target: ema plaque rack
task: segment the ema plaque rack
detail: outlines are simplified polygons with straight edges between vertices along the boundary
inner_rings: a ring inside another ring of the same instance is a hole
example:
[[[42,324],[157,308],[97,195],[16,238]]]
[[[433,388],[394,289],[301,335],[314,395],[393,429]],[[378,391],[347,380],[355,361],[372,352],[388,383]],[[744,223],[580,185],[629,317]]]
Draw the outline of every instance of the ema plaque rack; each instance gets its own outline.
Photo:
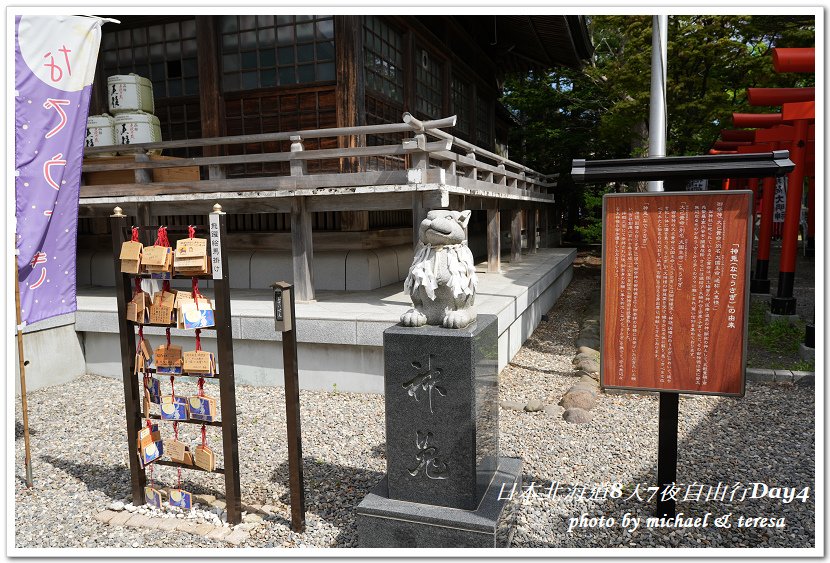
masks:
[[[188,508],[190,495],[181,489],[181,469],[188,469],[224,474],[227,519],[232,525],[241,522],[241,503],[230,298],[227,257],[224,245],[226,237],[226,218],[218,205],[209,216],[209,224],[185,227],[129,226],[119,207],[111,217],[123,381],[125,398],[127,439],[133,501],[137,506],[147,502],[160,505],[160,497],[152,486],[147,488],[147,468],[151,472],[154,464],[177,467],[179,472],[179,487],[171,489],[170,504]],[[178,439],[178,424],[195,424],[202,427],[202,444],[192,452]],[[184,352],[169,343],[170,328],[194,330],[197,350]],[[216,467],[214,455],[206,443],[206,427],[222,428],[223,467]],[[166,327],[167,345],[154,352],[144,341],[144,325]],[[175,378],[199,378],[199,393],[192,397],[175,396]],[[201,349],[199,332],[208,327],[216,331],[218,357]],[[162,279],[163,289],[155,300],[141,290],[142,279]],[[213,280],[215,292],[213,303],[199,293],[198,285],[201,280]],[[171,279],[192,279],[192,291],[174,292],[168,287]],[[219,400],[204,396],[203,385],[204,380],[219,381]],[[159,376],[171,378],[171,396],[161,397]],[[160,414],[151,413],[153,403],[158,403]],[[217,409],[221,407],[221,420],[217,419]],[[170,459],[160,459],[165,452]]]

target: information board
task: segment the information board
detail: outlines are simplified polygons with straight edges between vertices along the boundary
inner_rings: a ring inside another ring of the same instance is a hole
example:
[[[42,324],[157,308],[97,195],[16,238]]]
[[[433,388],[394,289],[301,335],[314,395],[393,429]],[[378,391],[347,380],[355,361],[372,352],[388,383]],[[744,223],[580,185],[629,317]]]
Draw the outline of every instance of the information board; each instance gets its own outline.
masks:
[[[603,387],[627,389],[740,396],[744,395],[749,290],[749,260],[751,249],[751,190],[711,192],[667,192],[605,195],[603,202],[603,245],[601,379]]]

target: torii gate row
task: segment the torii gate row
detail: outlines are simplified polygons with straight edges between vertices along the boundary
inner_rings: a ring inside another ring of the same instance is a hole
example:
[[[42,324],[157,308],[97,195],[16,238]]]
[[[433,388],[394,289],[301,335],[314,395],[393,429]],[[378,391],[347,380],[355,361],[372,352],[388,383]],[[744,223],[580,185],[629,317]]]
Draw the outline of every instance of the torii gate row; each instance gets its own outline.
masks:
[[[796,300],[793,296],[798,233],[800,221],[804,179],[806,171],[806,157],[810,122],[815,120],[814,88],[813,100],[809,100],[810,89],[760,89],[752,93],[756,102],[772,105],[781,105],[782,111],[778,114],[733,114],[734,127],[755,127],[766,128],[789,123],[793,126],[790,154],[796,168],[789,175],[782,250],[777,296],[771,299],[771,313],[782,315],[794,315],[796,311]],[[773,64],[776,72],[815,72],[815,48],[781,49],[775,48],[773,52]]]

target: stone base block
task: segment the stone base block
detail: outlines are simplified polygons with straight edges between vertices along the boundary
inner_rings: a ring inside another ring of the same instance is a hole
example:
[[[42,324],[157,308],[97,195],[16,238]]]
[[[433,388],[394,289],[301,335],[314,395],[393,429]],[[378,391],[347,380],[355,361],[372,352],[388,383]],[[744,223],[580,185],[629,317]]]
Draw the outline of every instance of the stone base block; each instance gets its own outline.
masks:
[[[476,510],[464,510],[397,500],[389,498],[386,476],[358,505],[356,522],[358,530],[359,547],[417,548],[480,547],[508,547],[513,535],[518,499],[522,483],[521,475],[522,463],[520,459],[500,457],[497,470]]]

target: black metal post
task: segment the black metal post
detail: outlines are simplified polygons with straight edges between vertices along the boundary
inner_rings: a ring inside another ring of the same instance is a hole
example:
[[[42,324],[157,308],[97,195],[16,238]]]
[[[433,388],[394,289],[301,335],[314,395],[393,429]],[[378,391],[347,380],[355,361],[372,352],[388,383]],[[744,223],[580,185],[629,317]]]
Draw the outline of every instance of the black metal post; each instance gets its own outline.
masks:
[[[285,329],[282,333],[282,341],[287,432],[288,459],[292,530],[299,532],[305,531],[305,504],[302,459],[302,450],[297,351],[295,305],[294,291],[293,286],[283,283],[275,284],[275,291],[290,296],[290,304],[281,299],[283,309],[289,306],[290,316],[286,324],[285,320],[286,314],[278,315],[277,320],[282,321]]]
[[[669,392],[659,392],[658,450],[658,460],[657,481],[658,487],[656,513],[656,517],[674,517],[676,513],[676,504],[674,499],[663,499],[664,491],[668,491],[676,481],[677,469],[678,417],[679,407],[679,393]]]

